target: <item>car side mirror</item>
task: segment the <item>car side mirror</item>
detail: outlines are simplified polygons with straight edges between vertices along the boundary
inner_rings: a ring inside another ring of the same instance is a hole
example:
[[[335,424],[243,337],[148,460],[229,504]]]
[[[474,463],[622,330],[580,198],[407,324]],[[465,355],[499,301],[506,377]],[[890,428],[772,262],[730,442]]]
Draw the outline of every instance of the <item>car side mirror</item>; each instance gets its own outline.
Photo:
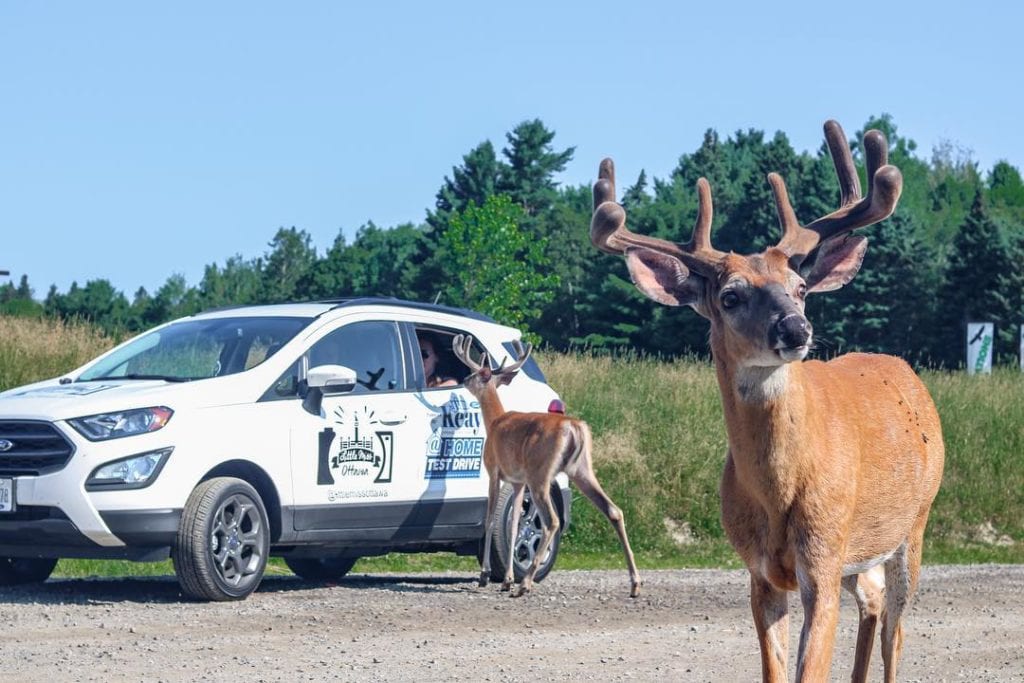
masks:
[[[303,399],[303,408],[311,414],[319,416],[321,411],[323,395],[328,394],[344,393],[352,390],[356,385],[356,372],[347,367],[336,365],[321,365],[309,369],[305,380],[301,381],[299,387],[299,394]]]
[[[309,388],[320,388],[324,394],[342,393],[350,391],[355,388],[357,381],[357,375],[355,371],[345,366],[335,365],[321,365],[308,369],[306,381]]]

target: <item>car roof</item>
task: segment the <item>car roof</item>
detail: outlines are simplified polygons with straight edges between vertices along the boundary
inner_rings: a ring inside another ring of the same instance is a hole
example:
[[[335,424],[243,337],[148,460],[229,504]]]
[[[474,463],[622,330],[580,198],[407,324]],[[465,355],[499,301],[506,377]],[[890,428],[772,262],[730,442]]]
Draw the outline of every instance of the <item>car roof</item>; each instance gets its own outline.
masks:
[[[327,299],[316,301],[247,306],[227,307],[209,310],[197,314],[192,318],[250,317],[255,316],[316,318],[330,311],[361,306],[380,306],[419,310],[457,316],[490,323],[497,323],[493,318],[471,310],[437,304],[412,301],[388,297],[355,297],[349,298]]]

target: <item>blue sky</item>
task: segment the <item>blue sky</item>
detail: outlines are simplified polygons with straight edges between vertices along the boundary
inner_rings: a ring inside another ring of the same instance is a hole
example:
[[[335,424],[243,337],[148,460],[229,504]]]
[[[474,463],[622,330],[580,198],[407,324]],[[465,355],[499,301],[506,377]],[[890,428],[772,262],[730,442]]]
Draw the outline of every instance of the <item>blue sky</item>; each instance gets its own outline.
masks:
[[[656,177],[667,177],[681,154],[696,150],[707,127],[728,135],[739,129],[784,130],[798,151],[818,148],[824,120],[836,117],[851,134],[871,116],[887,111],[925,159],[944,140],[970,151],[986,172],[1000,158],[1024,167],[1021,10],[1016,3],[778,3],[588,2],[216,3],[40,2],[6,0],[0,4],[0,266],[15,282],[25,272],[40,299],[48,288],[105,277],[130,297],[141,284],[152,292],[174,272],[196,285],[206,264],[261,255],[278,226],[306,229],[321,254],[342,230],[349,235],[370,219],[383,228],[423,220],[439,186],[466,152],[488,138],[501,150],[506,132],[525,119],[539,118],[556,133],[555,147],[576,146],[575,157],[559,180],[568,185],[590,184],[602,156],[614,156],[622,181],[634,181],[641,168]]]

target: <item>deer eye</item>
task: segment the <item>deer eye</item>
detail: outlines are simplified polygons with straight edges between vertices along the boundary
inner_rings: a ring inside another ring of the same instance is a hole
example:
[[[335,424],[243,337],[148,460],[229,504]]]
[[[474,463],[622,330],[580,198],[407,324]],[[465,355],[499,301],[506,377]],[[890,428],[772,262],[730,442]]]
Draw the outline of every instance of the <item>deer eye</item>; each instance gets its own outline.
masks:
[[[797,294],[798,298],[802,300],[806,298],[807,292],[807,288],[805,284],[800,284],[797,289]]]
[[[740,303],[740,298],[734,291],[727,291],[721,295],[720,301],[724,309],[731,309]]]

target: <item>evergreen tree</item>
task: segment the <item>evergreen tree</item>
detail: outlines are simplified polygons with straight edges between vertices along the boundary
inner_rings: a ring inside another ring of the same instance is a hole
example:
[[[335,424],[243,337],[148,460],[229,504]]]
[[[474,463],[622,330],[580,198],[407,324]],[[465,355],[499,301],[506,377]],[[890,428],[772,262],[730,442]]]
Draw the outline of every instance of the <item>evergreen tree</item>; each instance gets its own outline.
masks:
[[[809,298],[807,313],[815,328],[815,340],[819,347],[818,356],[827,358],[838,353],[852,350],[896,354],[914,363],[927,364],[929,359],[922,356],[921,350],[927,345],[934,329],[935,299],[930,293],[935,292],[938,285],[937,260],[932,250],[919,240],[911,214],[898,210],[894,216],[864,231],[869,243],[865,258],[858,275],[841,290]]]
[[[364,296],[386,296],[402,298],[417,298],[413,285],[418,276],[418,267],[415,261],[425,233],[411,224],[404,224],[392,229],[382,229],[370,222],[360,228],[353,243],[349,246],[341,232],[325,257],[314,265],[307,279],[299,286],[313,298]]]
[[[198,299],[203,309],[254,304],[261,302],[262,290],[262,263],[261,259],[245,260],[237,254],[226,260],[223,269],[212,263],[206,266],[203,277],[198,286]]]
[[[310,236],[304,231],[292,227],[287,229],[280,228],[268,246],[272,249],[263,258],[261,273],[262,284],[261,301],[267,303],[277,303],[298,299],[296,285],[305,278],[317,259],[316,252],[312,245]]]
[[[498,160],[492,142],[484,141],[464,156],[462,166],[452,168],[452,178],[444,177],[444,183],[436,197],[435,212],[428,215],[428,223],[436,230],[443,230],[447,225],[449,216],[454,212],[463,211],[471,202],[481,207],[488,197],[495,194],[503,166]]]
[[[177,318],[194,314],[200,310],[200,302],[199,293],[196,289],[188,287],[186,280],[182,274],[172,274],[156,292],[145,309],[144,322],[147,328]]]
[[[967,322],[994,322],[997,331],[996,354],[997,361],[1007,361],[1016,358],[1016,334],[1012,323],[1020,314],[1013,309],[1013,299],[1020,294],[1005,289],[1009,278],[1017,269],[1008,243],[998,225],[988,216],[983,200],[983,194],[980,186],[976,191],[969,213],[954,238],[947,269],[938,300],[942,311],[940,318],[943,324],[936,335],[936,345],[932,350],[932,356],[948,367],[962,366],[964,360],[966,326]]]
[[[129,305],[123,294],[115,289],[107,279],[100,279],[87,282],[82,289],[73,281],[66,295],[58,294],[55,286],[51,288],[45,304],[46,313],[58,316],[65,320],[74,319],[86,320],[99,326],[109,332],[127,330],[129,319]]]
[[[550,208],[557,197],[557,184],[554,179],[555,174],[562,172],[573,156],[575,148],[571,147],[560,151],[553,150],[552,142],[556,133],[547,129],[539,119],[522,122],[506,136],[509,145],[501,150],[508,163],[498,179],[497,192],[508,195],[513,202],[521,206],[527,217],[536,217]]]

